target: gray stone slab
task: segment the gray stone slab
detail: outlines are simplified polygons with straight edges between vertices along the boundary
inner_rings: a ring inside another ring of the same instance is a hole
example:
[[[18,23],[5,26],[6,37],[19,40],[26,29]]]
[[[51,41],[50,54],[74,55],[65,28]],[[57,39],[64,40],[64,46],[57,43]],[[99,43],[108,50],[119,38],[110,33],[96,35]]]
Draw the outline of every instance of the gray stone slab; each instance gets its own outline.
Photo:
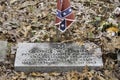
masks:
[[[0,62],[3,62],[5,60],[7,52],[7,42],[5,41],[0,41]]]
[[[101,52],[97,53],[100,55],[98,56],[97,54],[97,56],[93,54],[88,52],[84,45],[82,46],[80,46],[74,43],[42,43],[19,43],[18,46],[17,52],[15,60],[15,62],[14,66],[16,71],[32,72],[33,71],[49,72],[54,71],[62,72],[65,71],[76,70],[81,71],[82,67],[87,65],[88,66],[92,68],[95,68],[103,66],[102,57],[101,58],[102,53]]]

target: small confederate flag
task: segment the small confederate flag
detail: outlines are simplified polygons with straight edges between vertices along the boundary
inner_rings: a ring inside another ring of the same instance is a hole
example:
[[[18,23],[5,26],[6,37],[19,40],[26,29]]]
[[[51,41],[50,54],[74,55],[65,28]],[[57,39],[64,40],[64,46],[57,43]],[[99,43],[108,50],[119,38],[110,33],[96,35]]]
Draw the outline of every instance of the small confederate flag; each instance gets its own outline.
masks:
[[[70,4],[70,0],[57,0],[57,8],[56,15],[56,19],[55,23],[57,23],[54,25],[57,25],[58,29],[63,32],[67,31],[65,30],[68,29],[73,22],[74,20],[74,13],[73,15],[72,10]]]

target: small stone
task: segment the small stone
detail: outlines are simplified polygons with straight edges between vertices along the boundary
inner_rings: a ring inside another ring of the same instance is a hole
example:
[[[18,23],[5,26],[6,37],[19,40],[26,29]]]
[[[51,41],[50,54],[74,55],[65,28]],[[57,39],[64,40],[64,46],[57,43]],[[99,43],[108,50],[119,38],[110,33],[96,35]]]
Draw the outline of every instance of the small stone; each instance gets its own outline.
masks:
[[[0,62],[4,61],[6,57],[7,53],[7,42],[5,41],[0,41]]]

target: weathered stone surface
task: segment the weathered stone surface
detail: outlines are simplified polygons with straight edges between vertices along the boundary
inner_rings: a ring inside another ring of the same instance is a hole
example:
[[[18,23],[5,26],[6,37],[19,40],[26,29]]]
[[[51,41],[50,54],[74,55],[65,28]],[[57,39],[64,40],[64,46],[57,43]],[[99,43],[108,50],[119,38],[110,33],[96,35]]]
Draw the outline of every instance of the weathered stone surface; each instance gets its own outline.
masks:
[[[92,68],[100,67],[103,66],[101,54],[101,50],[98,54],[100,55],[98,56],[97,54],[97,56],[93,54],[89,53],[90,52],[86,50],[84,45],[82,46],[80,46],[74,43],[61,43],[63,44],[57,43],[19,43],[18,46],[15,62],[15,70],[18,71],[23,71],[27,72],[38,71],[45,72],[58,71],[60,72],[65,71],[76,70],[80,71],[82,68],[82,67],[87,65],[91,67]]]
[[[7,42],[5,41],[0,41],[0,62],[4,61],[6,57],[7,49]]]

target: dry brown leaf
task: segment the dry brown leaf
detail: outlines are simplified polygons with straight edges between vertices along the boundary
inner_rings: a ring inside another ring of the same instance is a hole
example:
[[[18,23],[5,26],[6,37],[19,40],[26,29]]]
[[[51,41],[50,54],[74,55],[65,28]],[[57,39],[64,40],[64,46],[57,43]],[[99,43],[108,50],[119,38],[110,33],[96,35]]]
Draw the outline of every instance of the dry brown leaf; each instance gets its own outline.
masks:
[[[72,77],[71,80],[78,80],[78,77]]]
[[[69,71],[66,75],[66,79],[69,80],[71,80],[71,76]]]
[[[5,7],[0,5],[0,11],[3,11]]]
[[[101,76],[97,76],[98,80],[107,80]]]
[[[43,76],[41,73],[37,72],[32,72],[31,74],[30,72],[30,76],[36,77]]]
[[[44,18],[48,15],[48,11],[43,11],[35,16],[38,16],[36,17]]]
[[[27,77],[24,72],[21,72],[20,80],[21,79],[26,79]]]
[[[79,75],[78,72],[74,71],[70,72],[69,71],[66,75],[67,80],[78,80]]]
[[[10,0],[10,4],[12,4],[18,0]]]
[[[90,80],[94,77],[93,76],[92,72],[88,72],[88,77]]]
[[[61,73],[53,72],[48,75],[53,76],[59,76],[60,74]]]
[[[111,27],[107,29],[107,32],[116,32],[116,34],[119,30],[119,28],[117,27]]]
[[[112,45],[116,48],[120,49],[120,37],[114,37],[112,40]]]
[[[112,71],[106,70],[104,72],[106,77],[107,75],[110,79],[111,80],[118,80],[115,76]]]
[[[112,43],[109,42],[105,37],[101,37],[101,42],[103,45],[103,49],[106,51],[113,52],[115,49]]]
[[[12,79],[14,80],[16,80],[20,77],[16,76],[12,76]]]
[[[104,72],[106,76],[111,76],[111,71],[107,70],[106,70]]]
[[[83,70],[82,72],[84,73],[88,73],[89,69],[87,65],[86,65]]]
[[[77,71],[72,71],[71,74],[75,79],[79,79],[78,78],[79,75]]]
[[[37,1],[25,1],[24,3],[20,5],[19,9],[22,8],[29,6],[32,6],[37,4]]]
[[[25,36],[23,37],[27,37],[30,30],[31,30],[31,26],[23,26],[21,29],[23,30],[18,30]]]

